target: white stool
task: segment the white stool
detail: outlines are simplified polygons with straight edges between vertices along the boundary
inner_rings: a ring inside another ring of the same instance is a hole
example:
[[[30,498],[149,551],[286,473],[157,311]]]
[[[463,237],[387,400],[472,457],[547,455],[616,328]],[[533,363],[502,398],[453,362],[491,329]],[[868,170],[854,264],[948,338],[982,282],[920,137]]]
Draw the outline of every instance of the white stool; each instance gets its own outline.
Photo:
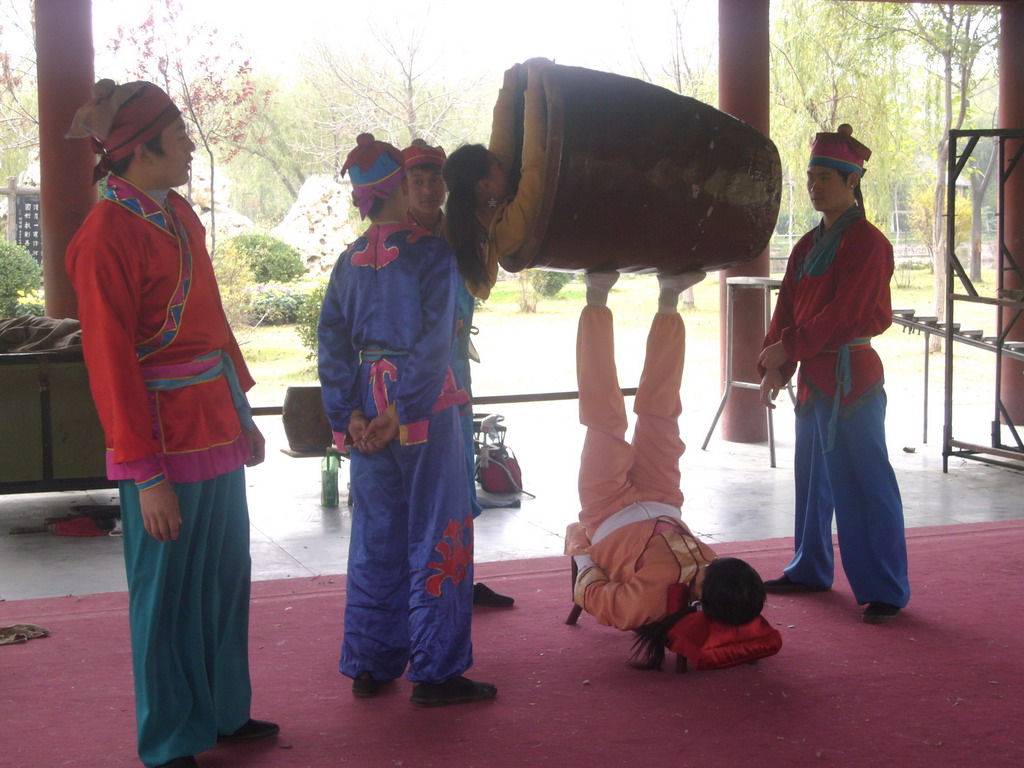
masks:
[[[735,294],[741,290],[758,290],[763,293],[765,325],[766,332],[771,322],[772,308],[771,294],[773,290],[779,290],[783,280],[769,277],[740,276],[726,278],[727,291],[726,314],[726,366],[725,387],[721,401],[702,446],[702,450],[706,450],[708,444],[733,388],[759,390],[761,383],[738,381],[733,379],[733,327]],[[768,438],[770,455],[770,466],[775,469],[776,465],[772,409],[767,409]],[[787,382],[787,388],[791,401],[795,404],[796,400],[791,382]]]

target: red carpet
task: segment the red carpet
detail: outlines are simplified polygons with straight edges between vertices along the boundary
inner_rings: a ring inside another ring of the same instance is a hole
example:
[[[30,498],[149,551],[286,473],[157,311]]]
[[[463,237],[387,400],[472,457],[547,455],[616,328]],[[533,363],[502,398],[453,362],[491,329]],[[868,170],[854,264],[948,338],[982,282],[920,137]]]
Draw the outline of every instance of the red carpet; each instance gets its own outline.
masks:
[[[733,766],[1024,766],[1024,659],[1021,651],[1024,520],[1012,522],[916,529],[909,532],[913,597],[905,613],[889,626],[864,625],[844,580],[831,593],[772,598],[765,615],[784,633],[783,652],[759,664],[715,672],[639,672],[624,665],[631,638],[583,616],[575,628],[562,624],[570,606],[567,559],[543,559],[481,565],[477,577],[517,599],[516,609],[478,611],[473,629],[478,661],[471,675],[500,685],[495,702],[418,711],[408,703],[409,684],[403,680],[378,700],[354,700],[337,669],[344,587],[343,578],[265,582],[254,585],[252,658],[256,716],[280,721],[283,733],[276,743],[210,750],[199,757],[203,768],[238,766],[478,767],[553,766],[675,768]],[[137,767],[124,593],[0,603],[0,624],[31,622],[49,627],[52,637],[0,648],[0,765],[21,768],[40,766]],[[744,557],[771,577],[789,560],[788,539],[723,545],[719,551]]]

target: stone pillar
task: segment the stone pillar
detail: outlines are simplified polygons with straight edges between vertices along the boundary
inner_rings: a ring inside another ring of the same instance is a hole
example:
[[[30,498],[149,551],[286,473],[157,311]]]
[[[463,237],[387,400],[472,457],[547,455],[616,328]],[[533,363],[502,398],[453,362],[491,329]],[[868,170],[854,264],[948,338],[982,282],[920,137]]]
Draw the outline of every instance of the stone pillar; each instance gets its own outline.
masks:
[[[770,117],[769,38],[769,0],[719,0],[719,108],[749,124],[768,136]],[[762,292],[746,290],[737,293],[734,311],[733,354],[733,375],[735,380],[758,381],[756,362],[765,332]],[[733,389],[721,419],[723,439],[749,443],[767,441],[766,410],[760,405],[758,393],[752,390]],[[767,249],[753,261],[720,272],[720,298],[721,334],[720,338],[721,380],[724,389],[726,363],[725,315],[726,309],[726,278],[734,276],[767,276],[769,272],[769,253]]]
[[[58,318],[77,317],[77,301],[65,271],[64,258],[68,244],[97,199],[96,187],[91,183],[91,172],[96,160],[86,140],[68,140],[64,138],[77,109],[90,98],[94,81],[91,0],[35,0],[39,105],[41,230],[43,251],[42,256],[46,316]]]
[[[1003,3],[1001,14],[999,61],[999,86],[1000,90],[999,121],[1000,127],[1010,129],[1024,129],[1024,5],[1017,3]],[[1004,230],[1006,247],[1018,265],[1024,265],[1024,166],[1018,163],[1005,188]],[[1004,358],[1001,375],[1002,402],[1016,425],[1024,424],[1024,363]],[[1024,288],[1020,277],[1011,270],[1004,273],[1004,287],[1017,290]],[[1008,340],[1024,341],[1024,318],[1019,318],[1008,336]],[[1021,141],[1007,141],[1007,154],[1012,156],[1021,146]],[[1003,310],[1006,325],[1014,320],[1015,311],[1007,308]]]

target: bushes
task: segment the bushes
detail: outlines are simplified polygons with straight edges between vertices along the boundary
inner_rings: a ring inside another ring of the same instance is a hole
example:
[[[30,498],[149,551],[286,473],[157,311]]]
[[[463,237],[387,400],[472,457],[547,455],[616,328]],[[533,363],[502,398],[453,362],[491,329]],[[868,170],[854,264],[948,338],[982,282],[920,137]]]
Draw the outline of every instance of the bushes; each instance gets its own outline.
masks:
[[[531,284],[538,295],[549,298],[558,294],[563,287],[573,280],[574,274],[569,272],[565,272],[542,269],[529,270]]]
[[[222,302],[228,322],[232,328],[238,331],[244,326],[251,324],[252,318],[249,295],[254,281],[251,264],[242,251],[225,247],[219,251],[214,261],[214,266]]]
[[[42,290],[26,293],[20,291],[17,301],[17,306],[15,310],[15,316],[29,316],[42,317],[45,313],[45,304]]]
[[[223,249],[244,256],[252,270],[254,280],[258,283],[280,282],[285,283],[298,279],[304,274],[305,265],[298,251],[283,241],[265,234],[245,234],[229,239]]]
[[[307,359],[316,360],[318,351],[317,330],[321,309],[326,292],[328,281],[327,277],[307,283],[308,289],[304,294],[297,312],[296,331],[303,345],[307,351]]]
[[[28,250],[18,245],[0,241],[0,317],[12,317],[17,315],[19,294],[26,295],[38,290],[42,287],[42,269]]]
[[[278,325],[296,323],[305,303],[309,301],[311,293],[319,292],[320,300],[323,295],[322,280],[308,282],[284,283],[272,282],[254,286],[250,291],[250,308],[256,324]]]

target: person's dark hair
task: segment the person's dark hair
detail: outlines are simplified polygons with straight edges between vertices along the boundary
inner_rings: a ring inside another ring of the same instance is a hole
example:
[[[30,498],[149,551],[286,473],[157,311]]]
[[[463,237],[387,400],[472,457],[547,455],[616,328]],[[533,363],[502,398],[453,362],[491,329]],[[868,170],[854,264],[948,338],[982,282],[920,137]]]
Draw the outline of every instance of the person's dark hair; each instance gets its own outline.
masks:
[[[764,584],[758,573],[745,561],[730,557],[719,557],[708,564],[701,591],[700,603],[703,611],[708,617],[729,624],[739,626],[751,621],[761,613],[766,599]],[[683,617],[696,611],[695,607],[688,605],[658,621],[636,628],[631,661],[633,666],[643,669],[657,669],[661,667],[665,654],[665,643],[670,629]]]
[[[476,217],[476,184],[490,173],[493,156],[482,144],[464,145],[453,152],[445,161],[442,172],[448,191],[446,210],[447,224],[447,235],[456,255],[459,271],[463,278],[477,285],[485,285],[488,280],[488,273],[483,258],[483,251],[486,235]]]
[[[408,169],[406,173],[407,177],[412,171],[419,169],[435,173],[442,173],[443,171],[441,163],[427,162],[421,162]]]
[[[701,603],[703,612],[708,616],[728,624],[739,626],[750,622],[760,614],[766,601],[766,593],[763,582],[757,571],[741,559],[729,557],[718,557],[708,565],[701,592]]]
[[[367,213],[366,218],[373,222],[379,217],[386,200],[385,198],[376,197],[373,201]],[[355,205],[354,200],[353,203]]]
[[[113,163],[112,171],[116,176],[123,176],[129,168],[134,155],[130,154]],[[164,152],[161,139],[161,134],[158,135],[143,144],[151,153],[158,156],[162,156]]]
[[[689,614],[696,612],[696,608],[688,605],[658,621],[653,622],[634,629],[636,637],[633,644],[630,662],[633,666],[639,669],[660,669],[665,655],[665,644],[668,633],[678,620]]]

